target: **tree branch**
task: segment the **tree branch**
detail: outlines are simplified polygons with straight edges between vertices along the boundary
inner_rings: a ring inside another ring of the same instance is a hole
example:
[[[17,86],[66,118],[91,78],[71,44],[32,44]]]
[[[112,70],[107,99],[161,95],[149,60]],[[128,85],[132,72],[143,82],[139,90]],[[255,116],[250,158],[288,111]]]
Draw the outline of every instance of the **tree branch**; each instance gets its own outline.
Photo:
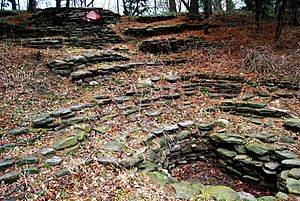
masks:
[[[190,7],[186,1],[184,0],[180,0],[184,5],[188,11],[190,11]]]

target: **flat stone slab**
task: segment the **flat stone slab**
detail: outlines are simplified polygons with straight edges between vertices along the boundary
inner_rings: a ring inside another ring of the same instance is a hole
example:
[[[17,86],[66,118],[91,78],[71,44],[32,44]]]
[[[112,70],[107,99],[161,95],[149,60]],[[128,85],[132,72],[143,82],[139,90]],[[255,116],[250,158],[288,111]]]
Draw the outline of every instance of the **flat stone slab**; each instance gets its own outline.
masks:
[[[104,134],[108,132],[111,128],[111,126],[109,125],[105,125],[98,127],[92,129],[95,130],[97,132],[103,133]]]
[[[57,178],[58,177],[62,177],[71,173],[70,172],[67,168],[65,168],[61,170],[55,174]]]
[[[13,159],[10,159],[6,160],[0,161],[0,171],[2,171],[12,166],[15,162],[15,160]]]
[[[18,171],[15,171],[1,175],[0,176],[0,184],[2,181],[7,184],[8,183],[12,183],[19,179],[19,173]]]
[[[155,129],[151,130],[151,133],[157,136],[162,135],[164,132],[164,128],[153,128]]]
[[[60,116],[64,116],[72,113],[72,110],[68,108],[63,108],[59,109],[55,111],[51,112],[50,116],[51,115],[56,117]]]
[[[176,182],[176,179],[173,178],[167,175],[166,173],[158,171],[150,171],[152,172],[148,172],[147,174],[150,178],[150,179],[159,183],[163,185],[170,184]]]
[[[243,136],[235,134],[218,133],[213,133],[215,134],[211,134],[210,137],[213,140],[219,142],[225,142],[231,144],[233,144],[242,145],[246,143],[246,138]]]
[[[104,146],[104,149],[111,151],[120,151],[125,148],[125,145],[123,143],[116,141],[109,141],[111,142],[107,142]]]
[[[16,159],[16,164],[19,166],[30,164],[34,164],[38,162],[38,158],[35,156],[26,156],[21,158],[20,157],[17,161]]]
[[[297,158],[297,156],[294,152],[287,150],[276,150],[275,152],[276,156],[277,156],[283,159],[292,159]]]
[[[233,157],[234,157],[238,154],[234,151],[231,151],[227,149],[222,148],[218,148],[217,151],[220,155],[232,158]]]
[[[50,147],[45,147],[47,148],[41,148],[43,149],[39,150],[39,153],[44,156],[46,156],[51,155],[55,153],[55,149],[54,149]]]
[[[9,134],[12,135],[16,136],[28,133],[29,132],[29,128],[27,127],[19,127],[21,128],[16,128],[8,131]]]
[[[277,169],[278,168],[280,164],[276,162],[267,162],[269,163],[265,163],[264,166],[266,168],[272,171]]]
[[[193,126],[194,125],[195,125],[194,121],[188,120],[187,121],[183,121],[178,123],[179,126],[183,128],[189,128]]]
[[[200,131],[209,131],[214,129],[215,125],[214,123],[209,123],[207,124],[198,124],[197,127],[198,127]]]
[[[38,174],[39,173],[39,169],[37,167],[33,166],[34,167],[25,168],[27,169],[23,170],[23,172],[25,175]]]
[[[288,176],[293,178],[296,179],[300,179],[300,168],[294,168],[290,170],[288,174]]]
[[[154,86],[154,84],[150,78],[144,78],[146,79],[142,79],[138,81],[138,87],[141,88],[153,88]]]
[[[44,115],[33,120],[32,121],[32,126],[35,128],[42,128],[47,127],[48,124],[52,123],[53,119],[50,115],[46,114],[48,115]]]
[[[172,124],[174,125],[168,125],[164,126],[164,131],[169,132],[176,132],[179,128],[177,124]]]
[[[258,155],[262,155],[260,156],[272,153],[273,149],[273,147],[272,147],[268,144],[264,144],[252,143],[248,143],[250,144],[246,144],[246,149],[253,153],[257,154]]]
[[[216,199],[218,200],[235,201],[239,201],[240,199],[239,195],[233,190],[231,188],[224,186],[207,186],[201,189],[202,197],[202,198],[207,199],[208,199],[212,197],[218,198]]]
[[[113,98],[114,101],[119,104],[130,101],[132,99],[130,97],[126,96],[121,96]]]
[[[174,183],[170,185],[175,189],[175,197],[178,199],[188,199],[193,198],[196,194],[200,192],[201,187],[205,187],[201,184],[197,185],[198,184],[194,184],[194,185],[181,182],[177,182],[179,183]]]
[[[237,193],[239,196],[240,200],[251,201],[257,201],[257,200],[252,194],[242,191],[241,192],[237,192]]]
[[[300,119],[296,118],[292,119],[288,119],[284,121],[284,127],[285,127],[290,130],[297,132],[300,132]]]
[[[74,125],[74,128],[80,130],[87,132],[86,133],[90,132],[91,128],[92,128],[91,124],[87,124],[84,123],[80,124]]]
[[[98,163],[104,165],[109,165],[118,166],[118,161],[115,157],[111,156],[100,156],[102,157],[98,157],[97,160]]]
[[[299,168],[300,166],[300,159],[286,159],[284,160],[280,163],[284,166],[292,168]]]
[[[51,166],[55,166],[60,164],[62,162],[62,158],[61,158],[57,156],[54,156],[45,160],[45,163]]]
[[[165,76],[165,78],[168,82],[173,83],[174,83],[180,80],[180,76],[175,74],[169,74]]]
[[[291,178],[287,178],[286,181],[287,185],[286,185],[288,189],[289,193],[296,194],[296,195],[300,195],[300,180],[298,180]]]
[[[191,132],[187,130],[181,130],[183,131],[179,131],[176,135],[176,139],[180,141],[187,139],[191,136]]]
[[[150,116],[152,117],[161,115],[161,112],[157,110],[148,110],[144,112],[145,115]]]
[[[137,156],[132,156],[134,157],[129,157],[121,160],[120,159],[119,164],[126,168],[129,168],[127,169],[132,168],[138,166],[139,163],[143,161],[143,159],[142,158]]]
[[[56,150],[60,150],[70,147],[75,146],[78,142],[77,137],[70,137],[62,139],[57,142],[53,144],[53,148]]]

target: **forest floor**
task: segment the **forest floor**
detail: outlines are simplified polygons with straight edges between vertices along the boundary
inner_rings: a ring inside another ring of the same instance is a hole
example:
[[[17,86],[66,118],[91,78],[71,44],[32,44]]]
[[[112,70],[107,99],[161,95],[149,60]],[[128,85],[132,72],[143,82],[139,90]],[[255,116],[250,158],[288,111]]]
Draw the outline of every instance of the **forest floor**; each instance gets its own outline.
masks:
[[[114,26],[114,30],[121,35],[125,42],[117,45],[110,45],[104,48],[109,49],[116,46],[130,49],[121,53],[130,57],[131,62],[148,61],[162,61],[168,59],[182,58],[187,59],[186,63],[180,65],[162,66],[158,68],[150,67],[141,67],[131,72],[116,73],[111,76],[109,83],[93,86],[80,86],[75,84],[69,79],[55,76],[47,66],[49,61],[96,51],[77,48],[64,48],[59,50],[26,48],[18,45],[9,44],[4,41],[0,41],[0,145],[32,138],[38,135],[40,139],[29,145],[16,147],[0,153],[0,160],[34,154],[42,148],[51,146],[54,140],[63,135],[55,130],[31,129],[29,133],[21,136],[10,136],[8,130],[29,124],[32,117],[45,112],[90,102],[95,95],[107,94],[113,96],[117,94],[123,94],[127,89],[132,89],[137,80],[155,76],[163,77],[170,72],[176,74],[182,75],[194,72],[241,75],[248,79],[258,80],[266,77],[299,82],[300,78],[300,27],[285,26],[279,41],[275,44],[273,40],[275,34],[276,22],[275,18],[262,20],[260,33],[256,35],[254,18],[248,13],[215,15],[213,19],[222,27],[211,29],[209,35],[204,35],[202,30],[152,37],[157,39],[168,38],[186,38],[190,36],[202,37],[209,42],[217,42],[222,44],[223,48],[211,48],[195,49],[179,53],[164,55],[154,55],[144,53],[138,50],[138,45],[143,38],[135,38],[124,35],[125,27],[144,26],[145,24],[135,22],[127,18],[123,18]],[[149,127],[175,122],[186,119],[192,119],[199,123],[222,118],[228,119],[232,124],[227,131],[242,133],[261,132],[274,132],[295,139],[295,146],[291,146],[291,150],[299,152],[300,139],[297,134],[283,129],[280,120],[270,127],[264,127],[242,121],[241,117],[230,115],[217,111],[206,117],[201,109],[218,104],[221,100],[209,98],[204,94],[188,99],[194,105],[184,112],[178,113],[174,112],[176,105],[182,105],[182,101],[178,100],[172,102],[170,107],[163,107],[158,103],[151,103],[151,108],[165,112],[155,119],[144,118],[127,122],[128,117],[121,115],[114,118],[113,114],[120,112],[116,106],[108,106],[96,112],[108,117],[105,121],[97,121],[92,124],[99,126],[110,125],[109,132],[100,135],[92,132],[91,138],[84,146],[77,150],[67,153],[63,152],[57,153],[64,159],[62,166],[70,168],[72,174],[58,178],[54,177],[60,166],[48,167],[39,165],[40,173],[27,176],[23,175],[18,181],[11,184],[1,184],[0,191],[0,200],[14,198],[40,200],[89,200],[93,198],[99,200],[174,200],[174,190],[169,186],[164,186],[149,179],[147,175],[135,169],[116,168],[99,164],[95,161],[86,167],[81,161],[87,157],[96,158],[96,153],[104,142],[98,139],[111,139],[119,134],[127,133],[132,130],[141,129],[131,133],[132,149],[137,150],[141,148],[137,140],[145,136]],[[206,185],[227,185],[236,190],[243,190],[258,196],[274,194],[266,189],[259,189],[232,178],[224,173],[210,163],[200,162],[176,167],[171,171],[171,175],[183,180],[200,182]],[[287,110],[295,117],[300,117],[300,106],[298,98],[286,99],[266,100],[269,106]],[[151,24],[152,25],[167,25],[185,22],[185,17],[179,17],[175,19]],[[189,177],[194,168],[196,172],[203,171],[203,177]],[[253,93],[253,89],[246,87],[241,94],[245,95]],[[169,84],[163,81],[157,84],[160,88]],[[254,54],[259,59],[255,62],[251,63]],[[260,98],[254,98],[254,101],[266,101]],[[266,118],[261,121],[266,122],[271,119]],[[265,86],[258,90],[267,90]],[[66,134],[72,130],[66,129]],[[280,92],[289,92],[287,89]],[[219,177],[214,178],[217,173]]]

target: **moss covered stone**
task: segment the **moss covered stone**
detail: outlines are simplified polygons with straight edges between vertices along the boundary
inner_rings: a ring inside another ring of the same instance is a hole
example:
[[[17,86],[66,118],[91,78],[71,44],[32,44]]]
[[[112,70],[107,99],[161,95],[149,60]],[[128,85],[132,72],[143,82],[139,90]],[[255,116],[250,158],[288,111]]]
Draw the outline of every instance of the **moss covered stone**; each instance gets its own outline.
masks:
[[[240,201],[239,196],[235,191],[228,187],[224,186],[207,186],[201,189],[202,197],[205,199],[215,198],[218,200],[235,201]]]
[[[170,185],[175,189],[176,194],[176,198],[181,199],[188,199],[193,198],[196,194],[200,192],[201,186],[204,187],[204,186],[200,184],[201,185],[194,185],[182,182],[177,182],[179,183],[174,183]]]
[[[69,138],[65,138],[61,140],[60,140],[57,142],[53,144],[53,148],[56,150],[60,150],[70,147],[75,146],[78,142],[78,141],[77,137],[67,137]]]
[[[246,144],[246,149],[251,152],[257,155],[261,155],[260,156],[272,153],[274,148],[268,144],[252,143],[248,143],[250,144]]]

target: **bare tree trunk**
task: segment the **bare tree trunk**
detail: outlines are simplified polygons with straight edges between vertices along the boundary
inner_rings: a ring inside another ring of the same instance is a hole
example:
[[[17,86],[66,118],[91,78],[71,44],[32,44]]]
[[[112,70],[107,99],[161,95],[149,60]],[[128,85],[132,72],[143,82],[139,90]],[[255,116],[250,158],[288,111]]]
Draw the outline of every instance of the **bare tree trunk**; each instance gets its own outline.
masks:
[[[282,0],[276,0],[275,2],[275,6],[274,10],[276,17],[278,14],[279,10]]]
[[[261,11],[261,1],[259,0],[255,0],[255,13],[256,29],[256,33],[258,34],[260,29],[260,25]]]
[[[56,0],[56,8],[61,8],[61,0]]]
[[[177,11],[176,4],[175,0],[169,0],[169,12],[174,13],[178,12]]]
[[[34,0],[29,0],[28,5],[28,11],[31,12],[35,12],[36,6],[36,1]]]
[[[208,0],[208,14],[211,15],[213,14],[212,4],[212,0]]]
[[[120,14],[120,7],[119,0],[117,0],[117,13]]]
[[[284,18],[285,11],[286,5],[288,0],[282,0],[282,3],[280,8],[279,9],[277,21],[277,24],[275,36],[275,42],[277,42],[278,41],[282,31]]]
[[[222,12],[221,0],[214,0],[214,8],[216,12]]]
[[[209,12],[209,4],[208,0],[203,0],[204,6],[204,34],[209,34],[208,26]]]
[[[233,10],[233,4],[232,0],[226,0],[226,11],[229,12]]]
[[[92,6],[93,7],[94,0],[92,0],[87,6],[87,7]],[[70,1],[71,0],[69,0],[69,1]]]
[[[157,12],[157,0],[154,0],[154,13],[156,16]]]
[[[190,9],[189,2],[187,2],[184,0],[180,0],[189,12],[190,12]]]
[[[124,11],[123,12],[125,16],[129,16],[129,12],[127,8],[125,2],[126,4],[125,0],[122,0],[123,5],[123,9]]]
[[[12,6],[12,10],[16,10],[17,8],[16,0],[9,0],[7,1],[11,2]],[[1,9],[2,11],[3,4],[3,0],[0,2],[2,2],[1,5]]]
[[[182,2],[180,1],[179,0],[178,12],[181,12],[182,6]]]
[[[69,8],[70,6],[70,0],[66,0],[66,8]]]
[[[297,15],[298,11],[297,13],[298,10],[300,1],[294,0],[293,1],[293,14],[292,19],[292,23],[295,27],[298,23],[298,19]]]
[[[190,14],[198,14],[199,10],[199,4],[198,0],[191,0],[190,3],[190,11],[189,9]]]

